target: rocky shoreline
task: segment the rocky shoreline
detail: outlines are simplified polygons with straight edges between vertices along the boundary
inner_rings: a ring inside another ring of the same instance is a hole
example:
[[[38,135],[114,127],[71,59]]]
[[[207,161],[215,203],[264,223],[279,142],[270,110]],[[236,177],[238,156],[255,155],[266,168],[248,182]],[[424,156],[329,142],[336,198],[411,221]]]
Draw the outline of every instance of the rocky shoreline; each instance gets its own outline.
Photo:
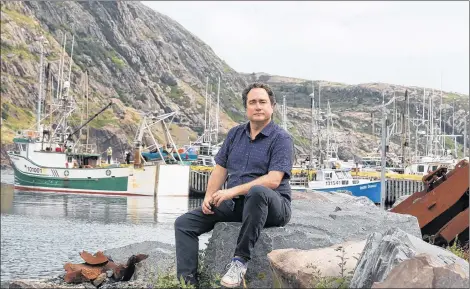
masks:
[[[467,261],[456,256],[446,249],[423,242],[417,219],[413,216],[398,214],[382,210],[364,197],[355,197],[339,193],[314,193],[308,194],[294,193],[292,204],[293,215],[289,224],[280,228],[268,228],[263,230],[255,247],[252,259],[249,263],[246,278],[247,288],[346,288],[350,286],[356,288],[385,288],[395,284],[405,288],[455,288],[468,287],[469,275],[469,266]],[[143,242],[105,251],[106,255],[112,256],[114,262],[124,262],[131,254],[147,254],[148,258],[137,264],[132,278],[128,281],[114,282],[107,277],[98,288],[159,288],[171,286],[175,273],[175,255],[174,246],[153,242]],[[239,223],[218,223],[215,227],[206,249],[200,257],[200,278],[202,287],[218,287],[217,283],[233,253],[240,225]],[[97,288],[90,282],[75,284],[66,284],[61,276],[46,280],[15,280],[10,283],[10,288],[53,288],[58,286],[65,288]]]

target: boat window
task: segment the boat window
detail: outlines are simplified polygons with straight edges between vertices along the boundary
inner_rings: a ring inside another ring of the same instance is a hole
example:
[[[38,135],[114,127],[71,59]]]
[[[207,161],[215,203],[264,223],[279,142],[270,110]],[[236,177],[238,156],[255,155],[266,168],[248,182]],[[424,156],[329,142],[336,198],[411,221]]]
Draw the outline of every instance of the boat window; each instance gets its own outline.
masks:
[[[418,165],[417,168],[417,172],[421,173],[424,172],[424,165]]]
[[[22,151],[26,151],[27,147],[26,144],[21,144],[21,147]]]
[[[67,159],[67,162],[70,163],[72,162],[72,158],[70,155]]]
[[[341,171],[337,171],[336,174],[338,179],[344,179],[344,173]]]
[[[438,166],[437,165],[433,165],[435,166],[432,166],[432,171],[433,171],[437,170]]]
[[[332,172],[327,172],[323,175],[325,175],[325,180],[331,180],[332,178]]]

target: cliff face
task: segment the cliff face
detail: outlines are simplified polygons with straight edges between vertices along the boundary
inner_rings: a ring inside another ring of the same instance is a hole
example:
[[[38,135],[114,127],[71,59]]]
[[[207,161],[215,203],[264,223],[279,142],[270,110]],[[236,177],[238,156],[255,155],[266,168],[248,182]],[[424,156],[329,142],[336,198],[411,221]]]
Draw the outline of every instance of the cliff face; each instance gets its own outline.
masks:
[[[131,145],[142,111],[178,112],[175,122],[171,127],[172,136],[180,146],[195,138],[203,131],[206,77],[208,82],[208,95],[216,99],[218,80],[220,76],[220,140],[232,126],[245,120],[243,106],[241,102],[241,91],[251,81],[263,81],[273,86],[280,105],[285,94],[288,102],[288,127],[293,134],[300,151],[307,152],[310,144],[310,94],[312,90],[311,81],[263,74],[242,74],[233,70],[213,52],[211,48],[170,18],[152,10],[138,2],[100,2],[92,1],[32,2],[1,2],[1,77],[2,115],[2,144],[10,142],[16,130],[34,126],[38,93],[39,65],[42,36],[49,42],[44,45],[44,66],[49,65],[54,85],[51,95],[56,95],[56,91],[62,42],[66,36],[65,71],[67,77],[70,72],[71,93],[82,108],[84,104],[84,75],[88,71],[90,116],[108,104],[110,97],[121,101],[91,122],[90,142],[96,142],[101,152],[111,145],[117,157]],[[372,152],[377,146],[377,137],[371,135],[370,113],[381,103],[381,90],[386,87],[388,100],[393,91],[401,96],[407,88],[412,99],[419,100],[422,94],[421,89],[381,84],[351,85],[314,81],[316,94],[321,83],[322,110],[326,111],[326,100],[330,100],[338,142],[345,157]],[[454,98],[458,104],[455,128],[457,133],[463,131],[463,115],[466,104],[462,95],[444,93],[444,103],[449,104]],[[76,128],[85,110],[79,109],[71,122]],[[154,131],[159,142],[164,140],[160,130],[155,127]],[[452,124],[447,106],[445,121],[448,127]],[[280,113],[277,109],[275,120],[280,123]],[[46,114],[49,99],[46,99]]]
[[[91,110],[95,112],[105,105],[111,97],[120,99],[130,117],[125,122],[120,122],[115,111],[107,112],[92,123],[91,136],[96,138],[103,149],[110,144],[120,147],[127,144],[137,130],[138,111],[178,112],[176,134],[177,141],[181,144],[195,138],[203,130],[206,77],[209,84],[209,94],[216,98],[218,77],[220,76],[221,130],[222,135],[238,120],[243,119],[243,114],[239,92],[246,84],[245,79],[217,57],[209,47],[174,21],[136,2],[2,2],[1,18],[2,22],[2,98],[5,123],[4,129],[10,140],[13,131],[25,125],[14,120],[20,118],[33,125],[38,88],[38,69],[41,46],[39,38],[42,34],[49,41],[45,48],[45,66],[50,63],[54,83],[57,79],[61,45],[65,34],[67,38],[66,51],[66,65],[73,57],[70,77],[72,93],[76,99],[83,102],[83,84],[84,72],[88,71]],[[121,132],[115,140],[109,140],[115,132],[114,128]],[[74,44],[72,52],[72,32]]]

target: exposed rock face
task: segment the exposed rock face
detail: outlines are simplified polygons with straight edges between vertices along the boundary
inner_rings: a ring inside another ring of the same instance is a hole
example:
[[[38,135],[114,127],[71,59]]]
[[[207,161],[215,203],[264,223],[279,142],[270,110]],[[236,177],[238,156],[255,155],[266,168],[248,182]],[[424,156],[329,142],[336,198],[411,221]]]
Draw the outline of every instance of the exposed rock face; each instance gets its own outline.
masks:
[[[174,246],[152,241],[145,242],[133,244],[124,247],[107,250],[104,253],[113,257],[114,262],[126,262],[126,255],[130,254],[133,255],[139,252],[148,255],[148,258],[137,264],[133,275],[131,281],[136,282],[149,282],[150,280],[154,280],[162,273],[167,273],[167,271],[171,270],[175,271],[175,255]],[[119,282],[124,285],[129,282]],[[118,282],[113,284],[119,284]]]
[[[371,288],[457,288],[468,288],[469,284],[469,272],[456,263],[448,264],[443,264],[439,259],[434,256],[425,253],[423,254],[419,254],[412,258],[406,260],[402,262],[394,268],[392,270],[383,282],[374,282]]]
[[[427,285],[446,286],[454,286],[461,287],[462,282],[465,282],[467,288],[469,280],[469,266],[468,262],[458,257],[452,253],[444,249],[425,242],[423,240],[400,229],[395,228],[384,231],[375,233],[369,236],[363,252],[359,260],[350,284],[351,288],[371,288],[375,282],[384,282],[376,284],[377,288],[386,288],[386,284],[394,284],[393,287],[398,286],[403,286],[413,288],[423,286],[425,289]],[[415,276],[416,280],[400,280],[417,268],[424,270]],[[456,281],[455,285],[451,285],[451,280]],[[401,265],[405,260],[410,260],[406,263]],[[454,273],[449,275],[445,271]],[[465,271],[467,274],[460,274]],[[398,267],[395,271],[391,270]],[[390,275],[390,279],[386,276]],[[407,273],[404,271],[411,271]]]
[[[349,242],[328,247],[309,250],[285,249],[274,250],[268,254],[269,261],[273,272],[274,283],[278,283],[281,288],[314,288],[317,280],[344,277],[356,267],[357,261],[360,256],[365,245],[366,240]],[[340,265],[341,261],[346,263]]]
[[[248,265],[247,278],[248,286],[254,288],[271,288],[273,283],[267,254],[274,250],[289,248],[307,250],[331,246],[348,241],[358,241],[366,239],[369,234],[375,232],[384,232],[390,228],[399,228],[419,238],[421,234],[416,217],[386,212],[375,206],[371,201],[364,197],[359,198],[339,193],[315,193],[307,194],[306,199],[292,200],[292,218],[287,226],[280,228],[269,228],[262,230],[260,237],[255,247],[252,259]],[[205,252],[204,261],[206,274],[214,276],[224,274],[224,267],[233,256],[240,227],[240,223],[218,223],[215,227]]]

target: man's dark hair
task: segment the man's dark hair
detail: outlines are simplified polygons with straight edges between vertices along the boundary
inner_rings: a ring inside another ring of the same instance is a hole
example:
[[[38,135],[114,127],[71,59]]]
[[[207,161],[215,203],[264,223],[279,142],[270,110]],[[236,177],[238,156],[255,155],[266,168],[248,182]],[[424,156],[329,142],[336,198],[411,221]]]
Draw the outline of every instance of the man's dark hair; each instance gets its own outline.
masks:
[[[266,84],[257,82],[251,84],[243,90],[242,95],[243,104],[246,110],[247,106],[247,96],[251,89],[256,88],[263,88],[267,93],[269,97],[272,106],[273,105],[276,103],[274,93],[270,87]]]

